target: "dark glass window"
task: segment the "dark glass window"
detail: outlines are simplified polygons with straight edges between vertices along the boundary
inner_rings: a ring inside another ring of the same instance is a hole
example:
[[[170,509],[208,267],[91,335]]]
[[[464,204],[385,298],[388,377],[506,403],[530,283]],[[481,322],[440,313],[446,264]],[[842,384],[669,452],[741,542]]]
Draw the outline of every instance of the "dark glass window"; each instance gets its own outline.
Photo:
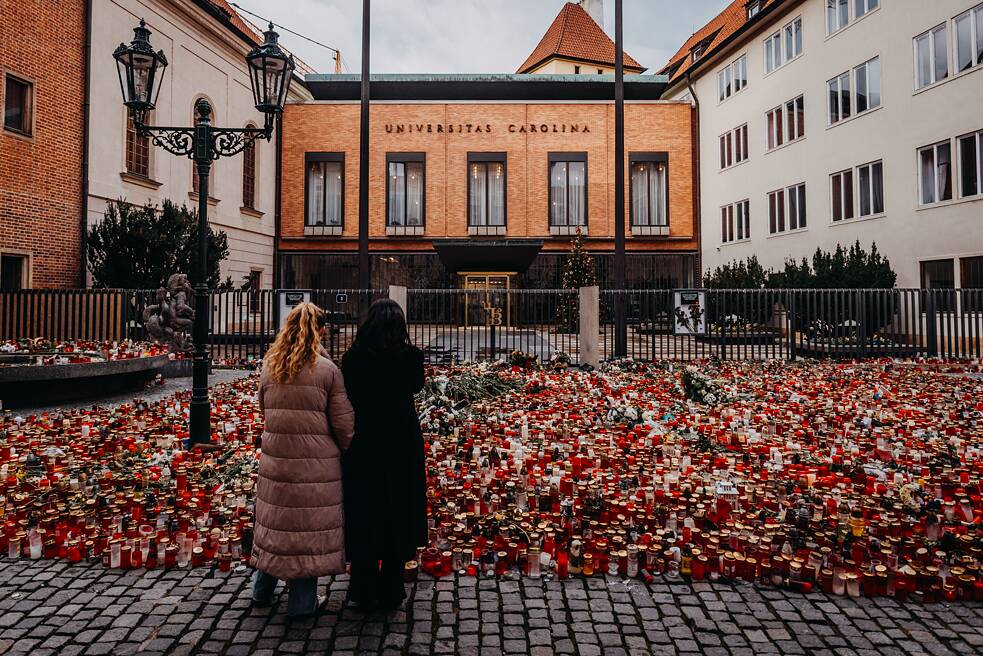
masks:
[[[25,287],[25,272],[26,256],[9,254],[3,254],[0,258],[0,291],[19,291]]]
[[[32,135],[33,84],[9,74],[5,77],[4,102],[4,127],[8,130],[27,135]]]
[[[256,179],[257,173],[256,169],[257,165],[257,142],[252,142],[247,146],[243,152],[242,196],[242,205],[247,208],[251,209],[255,209],[256,205]],[[250,125],[246,127],[251,128],[255,126]]]

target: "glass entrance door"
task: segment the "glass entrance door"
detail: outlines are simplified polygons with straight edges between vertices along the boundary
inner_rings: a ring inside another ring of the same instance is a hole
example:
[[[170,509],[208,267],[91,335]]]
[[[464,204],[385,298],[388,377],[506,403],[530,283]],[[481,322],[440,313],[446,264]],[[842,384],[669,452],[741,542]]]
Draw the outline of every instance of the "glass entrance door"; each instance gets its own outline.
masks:
[[[510,300],[508,291],[511,287],[511,279],[513,274],[501,273],[464,273],[461,278],[462,287],[466,290],[464,308],[464,326],[510,326]]]

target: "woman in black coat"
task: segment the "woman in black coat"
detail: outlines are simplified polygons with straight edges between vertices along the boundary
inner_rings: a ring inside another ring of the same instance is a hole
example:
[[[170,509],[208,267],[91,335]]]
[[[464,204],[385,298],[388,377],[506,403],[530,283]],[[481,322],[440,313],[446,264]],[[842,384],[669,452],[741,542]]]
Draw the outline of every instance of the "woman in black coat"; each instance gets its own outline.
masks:
[[[428,538],[425,459],[422,434],[413,396],[424,384],[423,353],[410,343],[403,311],[397,303],[386,298],[373,303],[342,363],[346,389],[355,413],[355,437],[343,463],[347,553],[352,566],[349,595],[360,606],[398,607],[405,597],[403,574],[405,563],[414,558],[417,547],[426,545]]]

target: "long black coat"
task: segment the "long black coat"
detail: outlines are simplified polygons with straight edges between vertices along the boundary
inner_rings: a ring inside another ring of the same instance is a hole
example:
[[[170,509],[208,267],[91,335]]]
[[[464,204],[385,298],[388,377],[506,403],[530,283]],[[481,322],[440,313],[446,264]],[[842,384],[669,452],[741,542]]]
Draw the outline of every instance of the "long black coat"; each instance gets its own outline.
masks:
[[[413,346],[402,353],[379,355],[354,346],[343,358],[342,366],[347,392],[355,413],[355,436],[343,462],[347,552],[350,560],[386,557],[412,559],[418,546],[425,546],[428,540],[425,460],[423,438],[413,396],[424,384],[423,353]]]

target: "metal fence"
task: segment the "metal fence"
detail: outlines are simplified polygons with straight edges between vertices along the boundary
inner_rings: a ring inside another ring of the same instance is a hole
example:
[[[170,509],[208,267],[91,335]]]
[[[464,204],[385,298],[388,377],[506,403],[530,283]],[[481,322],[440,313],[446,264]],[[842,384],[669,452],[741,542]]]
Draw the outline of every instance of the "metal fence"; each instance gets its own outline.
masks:
[[[521,351],[536,356],[543,363],[562,353],[577,361],[579,349],[579,292],[574,290],[445,289],[441,290],[407,289],[407,313],[411,341],[423,350],[429,362],[447,363],[508,358],[513,351]]]
[[[615,338],[619,304],[624,307],[627,356],[643,360],[746,359],[928,357],[979,359],[983,356],[983,289],[873,289],[759,290],[604,290],[600,292],[598,350],[602,358],[616,357]],[[562,352],[578,363],[581,348],[579,330],[579,294],[577,290],[407,289],[406,306],[411,339],[434,364],[505,358],[514,350],[526,351],[545,361]],[[0,339],[96,340],[147,339],[142,316],[148,304],[156,303],[156,290],[58,290],[36,289],[0,293]],[[279,296],[276,290],[210,292],[209,343],[212,356],[218,364],[233,364],[261,358],[276,335]],[[332,358],[339,359],[351,344],[359,321],[373,300],[387,296],[389,290],[313,289],[312,300],[327,311],[329,328],[324,344]],[[693,323],[693,300],[700,320]],[[681,294],[688,299],[680,313]]]
[[[617,307],[620,302],[625,307],[628,357],[649,360],[689,360],[713,357],[724,359],[859,358],[895,357],[900,358],[931,357],[979,359],[983,350],[983,289],[759,289],[755,290],[687,290],[698,302],[701,322],[695,331],[683,324],[690,315],[679,316],[679,290],[602,290],[601,295],[601,357],[614,357]]]

